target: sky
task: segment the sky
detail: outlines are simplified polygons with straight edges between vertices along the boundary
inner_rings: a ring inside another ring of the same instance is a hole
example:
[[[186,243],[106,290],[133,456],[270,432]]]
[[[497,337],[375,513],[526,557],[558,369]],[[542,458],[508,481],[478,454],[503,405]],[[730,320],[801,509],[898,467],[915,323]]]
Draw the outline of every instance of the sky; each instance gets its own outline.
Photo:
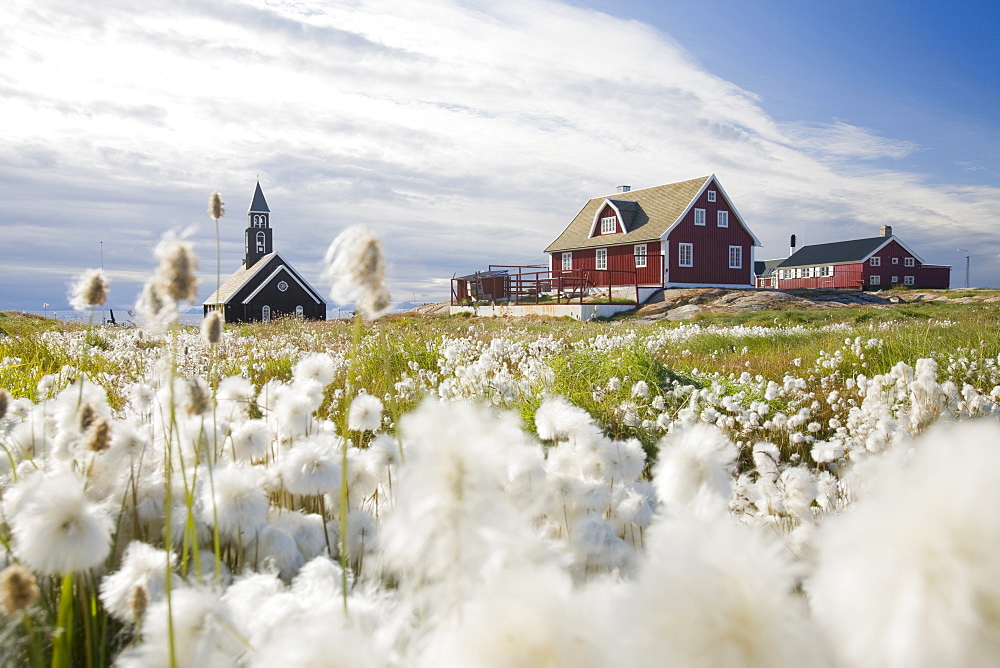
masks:
[[[68,308],[67,289],[84,270],[103,266],[111,281],[110,309],[128,311],[156,264],[152,249],[166,232],[186,236],[200,257],[200,302],[241,263],[247,210],[258,178],[270,206],[275,249],[322,292],[323,253],[336,235],[353,224],[367,225],[382,239],[394,301],[424,303],[448,299],[450,278],[494,265],[545,262],[543,251],[591,197],[609,195],[621,184],[637,189],[714,174],[761,243],[756,259],[786,257],[791,233],[804,245],[878,235],[885,224],[926,262],[952,265],[952,287],[964,287],[967,248],[972,286],[1000,287],[1000,115],[1000,3],[988,2],[724,0],[504,0],[171,0],[79,2],[66,0],[12,0],[0,18],[0,310],[49,311]],[[221,267],[217,267],[216,228],[206,208],[212,191],[222,192],[228,212],[219,225]]]

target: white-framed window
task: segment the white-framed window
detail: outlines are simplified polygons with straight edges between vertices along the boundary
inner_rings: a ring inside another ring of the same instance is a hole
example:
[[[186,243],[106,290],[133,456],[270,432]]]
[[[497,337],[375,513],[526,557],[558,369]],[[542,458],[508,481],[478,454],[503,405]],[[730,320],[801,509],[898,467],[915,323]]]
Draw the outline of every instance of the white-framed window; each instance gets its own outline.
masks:
[[[707,191],[707,201],[710,202],[716,202],[716,191],[712,190],[708,190],[710,191]]]
[[[561,267],[562,271],[572,271],[572,259],[573,255],[572,252],[564,252],[561,256]]]
[[[600,270],[607,270],[607,249],[600,248],[595,250],[595,269]]]
[[[253,215],[253,222],[252,226],[261,228],[265,227],[265,221],[266,219],[264,215]]]
[[[911,257],[908,257],[904,258],[904,266],[907,267],[914,267],[915,265],[915,258]]]
[[[643,268],[647,266],[647,248],[646,244],[638,244],[634,246],[634,252],[635,268]]]
[[[302,305],[297,305],[295,308],[295,316],[300,319],[304,318],[304,309]]]
[[[617,220],[615,216],[611,216],[609,217],[605,217],[601,219],[601,234],[608,234],[615,233],[617,229]]]
[[[911,275],[906,275],[908,276],[904,276],[904,285],[906,285],[911,286],[915,284],[915,277]]]
[[[742,253],[743,249],[742,246],[729,246],[729,269],[738,269],[742,268]]]
[[[895,275],[894,274],[891,278],[891,283],[894,284],[899,283],[899,277]]]
[[[870,278],[870,285],[880,285],[880,276],[878,275],[872,275]]]
[[[271,309],[269,305],[264,305],[262,308],[262,321],[265,323],[269,323],[271,319]]]
[[[892,264],[896,265],[897,264],[899,263],[899,258],[897,257],[893,257],[892,260]]]
[[[706,209],[696,208],[694,211],[694,225],[701,226],[706,226]]]
[[[264,232],[258,232],[256,236],[256,248],[258,253],[263,253],[265,250],[265,236]]]
[[[818,268],[820,269],[819,277],[832,277],[834,274],[834,269],[832,265],[829,265]]]
[[[717,211],[717,227],[724,228],[728,227],[729,221],[729,211]]]
[[[875,257],[871,257],[869,262],[871,267],[876,267],[881,266],[881,258],[877,256],[873,256]]]
[[[683,267],[693,267],[693,243],[678,243],[678,266]]]

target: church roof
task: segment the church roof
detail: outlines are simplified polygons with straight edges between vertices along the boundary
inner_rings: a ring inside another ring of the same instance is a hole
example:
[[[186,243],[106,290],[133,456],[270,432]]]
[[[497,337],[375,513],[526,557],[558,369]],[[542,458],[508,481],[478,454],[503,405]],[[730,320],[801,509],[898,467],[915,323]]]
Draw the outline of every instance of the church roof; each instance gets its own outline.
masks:
[[[211,295],[204,301],[202,305],[227,304],[245,287],[254,283],[258,284],[257,288],[243,302],[247,301],[280,272],[284,271],[308,293],[317,304],[326,304],[321,296],[307,281],[276,253],[273,252],[264,256],[249,268],[243,266],[235,272]],[[272,263],[277,258],[277,264]]]
[[[269,213],[269,209],[263,194],[259,181],[256,183],[256,189],[248,212],[265,212]]]

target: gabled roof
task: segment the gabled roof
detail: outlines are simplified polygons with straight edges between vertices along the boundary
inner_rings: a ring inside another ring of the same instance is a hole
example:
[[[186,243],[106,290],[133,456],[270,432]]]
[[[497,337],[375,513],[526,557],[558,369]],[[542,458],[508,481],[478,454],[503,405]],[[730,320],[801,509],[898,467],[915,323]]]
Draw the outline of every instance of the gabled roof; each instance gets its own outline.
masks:
[[[260,276],[258,288],[266,284],[278,273],[282,270],[287,271],[292,278],[303,287],[317,303],[325,303],[317,291],[286,262],[273,252],[262,257],[251,267],[242,267],[232,274],[220,287],[217,292],[213,292],[203,303],[203,305],[212,305],[218,303],[228,304],[234,296]],[[261,275],[276,257],[279,264],[265,275]]]
[[[774,259],[754,262],[754,273],[760,278],[768,277],[772,274],[774,270],[784,262],[785,258],[780,258]]]
[[[260,213],[265,212],[269,213],[269,209],[263,194],[259,181],[258,180],[254,195],[248,212],[255,212]]]
[[[864,262],[883,247],[892,241],[896,241],[922,264],[920,258],[894,236],[886,237],[876,237],[804,246],[779,265],[782,268]]]
[[[710,183],[714,182],[717,188],[725,194],[714,175],[590,199],[566,228],[544,251],[549,252],[660,240],[679,222]],[[593,236],[595,222],[607,203],[611,205],[620,213],[626,231],[622,234]],[[733,207],[730,212],[754,240],[755,245],[761,245]],[[733,202],[726,197],[731,207]]]

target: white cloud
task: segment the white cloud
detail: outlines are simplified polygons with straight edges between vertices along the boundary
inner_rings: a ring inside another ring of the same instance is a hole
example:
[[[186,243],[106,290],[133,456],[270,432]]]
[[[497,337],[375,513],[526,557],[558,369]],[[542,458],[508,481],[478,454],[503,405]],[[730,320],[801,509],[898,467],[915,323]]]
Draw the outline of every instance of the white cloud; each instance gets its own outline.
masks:
[[[756,96],[703,70],[678,44],[648,26],[557,3],[524,0],[499,3],[446,1],[236,1],[84,6],[54,2],[20,3],[1,21],[0,84],[9,129],[0,147],[0,179],[14,187],[6,202],[8,238],[37,266],[61,266],[69,275],[95,263],[99,240],[112,269],[127,277],[152,266],[151,251],[160,232],[201,222],[197,238],[207,285],[214,282],[214,228],[204,212],[209,193],[220,189],[230,212],[223,220],[223,272],[234,270],[242,254],[243,217],[258,173],[272,209],[276,246],[306,275],[316,277],[325,245],[346,226],[361,221],[380,231],[390,256],[391,280],[400,298],[444,299],[443,280],[489,263],[533,262],[589,197],[606,194],[622,182],[639,188],[716,172],[771,256],[783,253],[788,233],[798,233],[806,244],[874,234],[886,222],[928,261],[957,262],[952,247],[974,243],[984,256],[977,270],[993,284],[1000,284],[996,242],[972,242],[992,231],[989,215],[1000,202],[1000,190],[929,184],[921,175],[878,167],[920,149],[912,142],[837,121],[809,119],[779,125],[763,111]],[[31,286],[30,304],[65,288]],[[117,294],[138,291],[131,283]]]

